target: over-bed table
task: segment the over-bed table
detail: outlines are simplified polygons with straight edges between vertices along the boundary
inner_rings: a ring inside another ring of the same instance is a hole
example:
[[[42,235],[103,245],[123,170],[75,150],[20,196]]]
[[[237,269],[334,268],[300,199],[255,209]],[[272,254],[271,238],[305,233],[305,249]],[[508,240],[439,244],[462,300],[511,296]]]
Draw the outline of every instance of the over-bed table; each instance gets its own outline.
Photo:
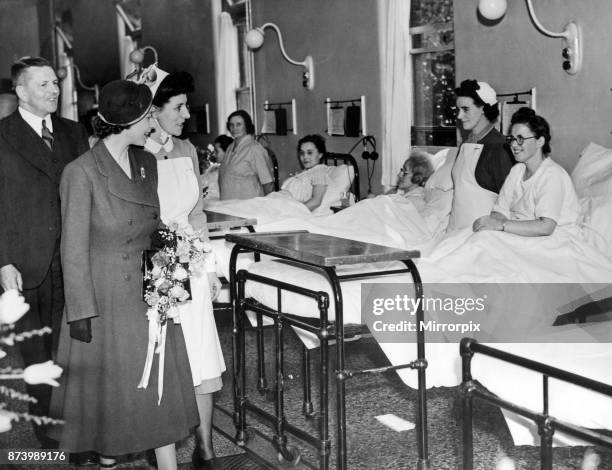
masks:
[[[345,380],[360,374],[381,372],[406,368],[416,369],[418,374],[417,435],[418,457],[417,469],[429,469],[427,438],[425,338],[423,332],[417,332],[417,359],[407,364],[358,371],[346,370],[344,362],[344,336],[343,301],[340,282],[344,280],[404,272],[410,272],[417,296],[421,297],[423,293],[420,276],[412,260],[419,257],[419,252],[398,249],[303,231],[245,234],[227,234],[226,240],[235,243],[230,260],[230,285],[233,308],[233,351],[234,419],[237,429],[236,441],[240,444],[246,443],[246,411],[250,411],[274,426],[275,434],[273,440],[280,459],[296,462],[299,458],[299,452],[287,446],[286,430],[315,447],[319,454],[319,469],[329,469],[330,446],[328,414],[328,345],[330,340],[336,339],[336,361],[335,365],[337,429],[337,469],[345,470],[347,464],[346,445]],[[321,345],[319,439],[286,422],[283,409],[283,329],[285,325],[297,326],[318,335]],[[245,332],[244,323],[247,310],[273,318],[275,326],[276,354],[276,416],[272,415],[247,400],[245,381]],[[263,254],[284,259],[303,267],[321,272],[330,284],[336,315],[335,322],[328,319],[329,295],[241,270],[236,273],[236,263],[239,254],[248,252]],[[281,303],[281,290],[294,292],[317,300],[320,314],[318,325],[314,326],[303,319],[284,312]],[[407,268],[388,271],[343,275],[336,274],[336,266],[395,260],[402,261]],[[247,280],[272,286],[278,291],[276,310],[262,305],[252,299],[245,298],[245,284]],[[423,312],[421,308],[417,312],[417,321],[423,320]]]

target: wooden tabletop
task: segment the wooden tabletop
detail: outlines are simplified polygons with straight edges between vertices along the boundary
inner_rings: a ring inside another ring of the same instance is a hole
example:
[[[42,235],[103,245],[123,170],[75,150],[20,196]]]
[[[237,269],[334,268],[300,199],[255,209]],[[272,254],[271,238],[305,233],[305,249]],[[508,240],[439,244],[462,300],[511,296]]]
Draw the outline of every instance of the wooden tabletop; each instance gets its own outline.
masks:
[[[243,218],[221,213],[205,210],[204,212],[207,218],[207,228],[210,230],[226,230],[243,227],[256,225],[258,221],[254,218]]]
[[[227,234],[226,239],[241,246],[259,251],[275,256],[280,256],[324,267],[328,267],[349,264],[411,259],[420,257],[420,252],[416,250],[404,250],[332,236],[312,233],[305,231],[295,231],[291,232],[279,232],[243,234]]]

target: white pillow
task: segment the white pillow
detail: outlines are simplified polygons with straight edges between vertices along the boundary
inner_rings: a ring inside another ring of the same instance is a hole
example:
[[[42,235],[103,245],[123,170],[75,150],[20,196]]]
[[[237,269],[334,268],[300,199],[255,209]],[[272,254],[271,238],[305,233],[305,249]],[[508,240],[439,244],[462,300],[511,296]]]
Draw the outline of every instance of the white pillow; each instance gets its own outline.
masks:
[[[340,205],[341,194],[350,190],[354,177],[354,168],[350,165],[343,164],[338,166],[330,166],[328,175],[330,179],[330,182],[324,195],[320,206],[312,213],[324,213],[329,211],[329,207],[332,206]]]
[[[450,148],[444,148],[433,155],[432,154],[430,159],[434,170],[434,172],[440,168],[445,162]]]
[[[425,188],[434,189],[439,189],[447,192],[453,188],[453,183],[451,174],[458,148],[454,147],[451,148],[442,150],[435,155],[433,161],[435,170],[425,184]]]
[[[582,152],[576,166],[572,172],[571,176],[576,190],[579,197],[593,197],[607,195],[612,195],[612,149],[606,148],[594,143],[590,143]]]

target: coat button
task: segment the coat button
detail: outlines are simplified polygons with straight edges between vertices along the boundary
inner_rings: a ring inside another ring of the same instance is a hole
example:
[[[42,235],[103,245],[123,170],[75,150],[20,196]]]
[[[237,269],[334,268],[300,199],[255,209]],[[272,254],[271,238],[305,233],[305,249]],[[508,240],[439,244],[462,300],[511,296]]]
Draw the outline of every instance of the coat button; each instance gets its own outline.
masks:
[[[158,215],[157,213],[153,213],[153,217],[151,217],[155,220],[157,220],[158,216]]]
[[[56,158],[55,158],[51,161],[55,164],[59,162],[60,161]]]
[[[49,226],[48,229],[50,231],[54,231],[55,229],[55,227],[53,226]]]
[[[129,255],[125,253],[123,255],[122,253],[122,258],[123,260],[127,260],[129,259]]]
[[[132,242],[134,240],[132,238],[128,238],[126,241],[127,244],[128,242],[128,244]]]
[[[130,274],[126,274],[124,277],[124,280],[129,281],[131,279],[131,275]]]
[[[134,221],[133,219],[129,219],[128,221],[128,225],[133,225]]]

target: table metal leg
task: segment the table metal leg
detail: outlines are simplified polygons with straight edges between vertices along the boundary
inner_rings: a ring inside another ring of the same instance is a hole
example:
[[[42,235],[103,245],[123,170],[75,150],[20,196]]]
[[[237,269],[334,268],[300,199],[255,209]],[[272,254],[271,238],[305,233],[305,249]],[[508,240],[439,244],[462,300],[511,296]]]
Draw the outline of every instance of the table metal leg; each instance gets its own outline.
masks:
[[[246,281],[245,275],[246,271],[242,270],[237,275],[237,299],[238,311],[237,334],[238,354],[239,374],[237,403],[238,401],[238,414],[236,440],[238,445],[245,445],[248,439],[246,431],[246,365],[245,342],[245,324],[246,312],[244,306],[245,285]]]
[[[233,415],[234,424],[238,426],[238,410],[239,406],[238,399],[238,382],[239,378],[238,357],[238,304],[236,296],[236,265],[237,257],[241,250],[239,246],[234,246],[231,253],[229,267],[229,276],[230,302],[232,310],[232,375],[233,379],[232,383],[233,389],[233,402],[234,406]]]
[[[320,358],[319,411],[320,415],[319,426],[320,447],[319,450],[319,466],[320,470],[327,470],[329,467],[329,460],[331,449],[331,445],[329,435],[329,342],[329,321],[328,317],[329,301],[327,294],[323,294],[318,299],[318,304],[321,322],[320,343]]]
[[[346,424],[345,381],[346,378],[343,371],[345,370],[344,341],[343,306],[342,295],[339,280],[334,268],[325,268],[324,271],[331,286],[335,310],[335,328],[336,350],[336,362],[335,366],[336,388],[337,442],[337,470],[346,470],[347,466]]]

